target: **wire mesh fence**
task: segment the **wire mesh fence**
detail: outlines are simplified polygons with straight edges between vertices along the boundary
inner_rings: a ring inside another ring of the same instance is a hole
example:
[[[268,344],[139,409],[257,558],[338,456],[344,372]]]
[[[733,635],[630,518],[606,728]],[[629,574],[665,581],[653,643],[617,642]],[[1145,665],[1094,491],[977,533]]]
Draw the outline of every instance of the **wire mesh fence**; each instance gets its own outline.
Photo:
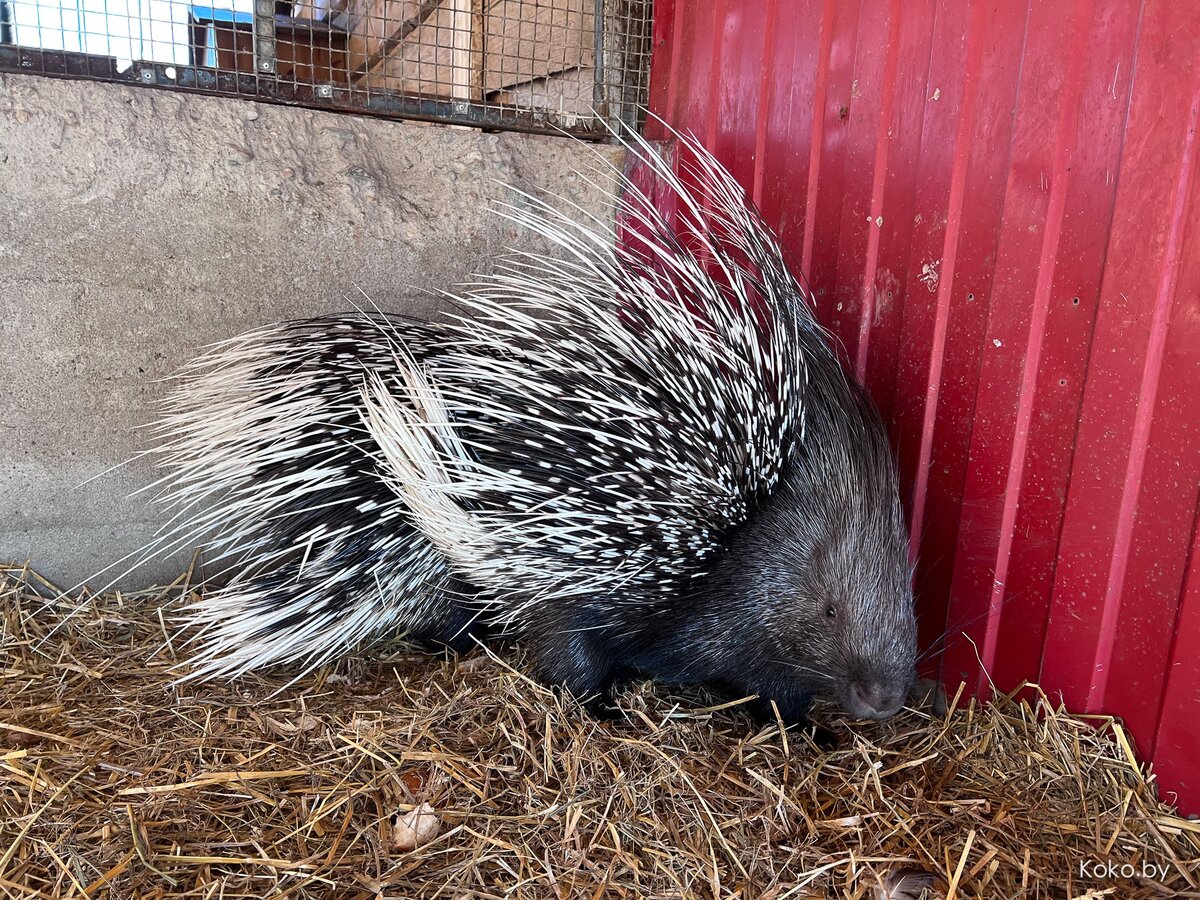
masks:
[[[0,70],[125,82],[378,114],[525,131],[563,131],[585,137],[605,135],[607,125],[622,123],[635,127],[648,90],[651,0],[0,0]]]

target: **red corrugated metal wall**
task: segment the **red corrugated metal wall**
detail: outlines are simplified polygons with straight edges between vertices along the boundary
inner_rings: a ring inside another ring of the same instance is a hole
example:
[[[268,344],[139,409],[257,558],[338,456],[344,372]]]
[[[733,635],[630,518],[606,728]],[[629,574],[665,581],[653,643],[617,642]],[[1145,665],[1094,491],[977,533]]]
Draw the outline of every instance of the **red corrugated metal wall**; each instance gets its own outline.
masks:
[[[1035,678],[1076,711],[1120,714],[1155,765],[1168,800],[1176,791],[1184,808],[1200,812],[1200,769],[1191,758],[1200,746],[1200,581],[1196,507],[1200,488],[1200,212],[1195,131],[1200,110],[1200,2],[1161,1],[973,2],[962,0],[656,0],[651,109],[677,128],[691,130],[719,155],[752,194],[814,290],[820,311],[892,423],[914,537],[919,538],[918,601],[925,643],[948,631],[941,676],[982,690],[988,676],[1003,690]]]

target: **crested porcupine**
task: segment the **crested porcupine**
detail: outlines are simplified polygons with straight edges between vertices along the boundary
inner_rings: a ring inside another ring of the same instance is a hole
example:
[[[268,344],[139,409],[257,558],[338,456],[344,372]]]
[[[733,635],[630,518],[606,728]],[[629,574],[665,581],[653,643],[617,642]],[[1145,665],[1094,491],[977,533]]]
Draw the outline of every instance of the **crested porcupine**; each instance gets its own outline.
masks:
[[[481,626],[519,635],[532,651],[538,675],[600,705],[618,677],[636,672],[678,683],[706,682],[760,697],[760,714],[774,701],[785,720],[803,722],[812,696],[829,697],[857,716],[884,718],[900,708],[913,677],[916,646],[907,539],[886,428],[865,392],[845,373],[774,239],[734,179],[693,139],[677,136],[678,170],[641,138],[628,138],[628,150],[645,161],[674,210],[670,218],[623,175],[616,218],[627,230],[589,216],[570,216],[529,195],[501,213],[557,245],[557,257],[516,253],[454,299],[461,312],[444,325],[368,313],[272,325],[227,341],[186,367],[159,426],[163,497],[177,511],[151,548],[156,554],[191,546],[201,535],[225,582],[188,609],[200,632],[195,675],[230,675],[280,661],[315,666],[391,629],[462,648]]]

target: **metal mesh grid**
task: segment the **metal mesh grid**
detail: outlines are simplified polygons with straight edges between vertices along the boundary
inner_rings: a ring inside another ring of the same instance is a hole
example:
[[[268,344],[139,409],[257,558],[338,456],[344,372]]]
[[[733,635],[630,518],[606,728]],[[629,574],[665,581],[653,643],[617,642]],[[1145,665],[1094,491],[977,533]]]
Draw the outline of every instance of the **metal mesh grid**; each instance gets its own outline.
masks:
[[[647,94],[651,0],[158,0],[0,0],[0,70],[127,82],[361,112],[527,131],[564,131],[584,137],[605,135],[605,123],[635,126]]]

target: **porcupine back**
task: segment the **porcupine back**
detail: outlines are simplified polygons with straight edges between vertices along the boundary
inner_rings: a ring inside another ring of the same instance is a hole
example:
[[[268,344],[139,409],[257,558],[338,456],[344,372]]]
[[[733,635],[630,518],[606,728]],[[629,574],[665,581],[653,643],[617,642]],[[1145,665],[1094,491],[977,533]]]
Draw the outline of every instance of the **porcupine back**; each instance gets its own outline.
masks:
[[[162,423],[165,499],[179,510],[158,545],[160,551],[207,534],[209,557],[228,580],[191,610],[202,627],[196,673],[230,674],[281,660],[316,665],[391,627],[416,627],[445,614],[451,573],[480,591],[489,620],[519,627],[546,605],[577,601],[637,606],[653,593],[678,591],[777,480],[803,429],[802,410],[809,366],[838,367],[770,236],[733,180],[696,142],[681,137],[687,181],[704,185],[701,199],[649,145],[634,137],[630,149],[648,163],[673,200],[677,218],[669,223],[645,194],[624,180],[618,217],[634,225],[619,242],[609,222],[572,216],[530,196],[501,213],[557,245],[558,256],[514,255],[456,298],[463,314],[447,327],[360,316],[270,326],[229,341],[188,369]]]

